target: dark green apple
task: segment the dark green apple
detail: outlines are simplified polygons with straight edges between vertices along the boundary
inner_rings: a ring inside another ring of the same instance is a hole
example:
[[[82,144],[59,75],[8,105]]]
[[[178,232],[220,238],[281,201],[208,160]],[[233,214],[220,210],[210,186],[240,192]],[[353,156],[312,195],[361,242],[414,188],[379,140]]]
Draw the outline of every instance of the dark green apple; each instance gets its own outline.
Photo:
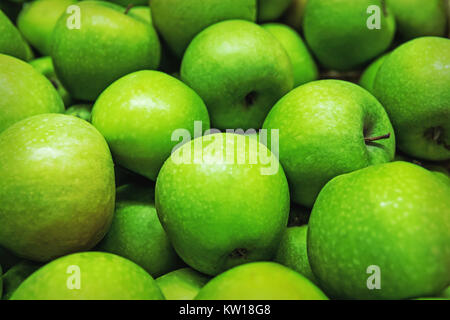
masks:
[[[11,297],[14,292],[26,278],[39,268],[41,267],[41,264],[36,263],[24,260],[22,260],[17,264],[4,273],[3,277],[1,277],[0,281],[4,280],[3,281],[3,295],[0,294],[0,296],[3,300],[7,300]]]
[[[361,86],[373,94],[374,94],[374,90],[373,88],[376,76],[378,71],[385,60],[389,54],[385,54],[378,58],[369,65],[364,71],[361,75],[359,81],[359,85]]]
[[[293,0],[257,0],[258,8],[257,13],[258,11],[257,20],[260,22],[273,21],[279,18],[286,10],[289,6]]]
[[[43,114],[24,119],[0,133],[0,226],[0,244],[18,256],[35,261],[46,261],[72,252],[91,249],[101,240],[108,230],[113,216],[115,195],[113,161],[106,142],[99,132],[89,123],[73,116],[57,114]]]
[[[18,58],[22,60],[27,61],[33,58],[33,54],[29,46],[22,36],[19,31],[5,14],[4,12],[0,10],[0,35],[1,33],[0,42],[0,54],[9,55]]]
[[[66,109],[65,114],[75,116],[89,122],[91,121],[91,113],[93,105],[89,104],[75,104],[77,105],[73,105]]]
[[[173,132],[178,129],[187,129],[192,136],[194,132],[194,122],[199,121],[205,130],[209,129],[209,119],[207,110],[201,98],[191,89],[179,80],[161,72],[145,70],[133,73],[121,78],[108,87],[100,96],[96,102],[92,111],[92,123],[105,137],[117,163],[152,180],[156,180],[157,175],[164,162],[170,155],[172,150],[177,144],[178,140],[172,138]]]
[[[210,279],[209,277],[194,270],[190,268],[182,268],[184,269],[179,269],[166,274],[156,279],[156,281],[163,294],[167,300],[193,300],[200,290]]]
[[[123,76],[132,72],[145,69],[155,69],[159,66],[160,56],[160,44],[156,32],[148,20],[120,6],[105,1],[83,1],[78,4],[80,11],[79,30],[76,23],[72,24],[68,22],[76,22],[76,15],[69,13],[62,14],[55,27],[52,36],[51,56],[55,67],[56,74],[75,99],[94,101],[102,91],[114,81]]]
[[[312,270],[318,281],[319,286],[331,297],[349,299],[403,299],[437,295],[447,286],[450,280],[450,210],[450,184],[446,184],[434,174],[416,165],[405,162],[392,162],[366,168],[337,177],[329,182],[322,190],[315,204],[311,214],[307,239],[307,251]]]
[[[149,0],[155,26],[162,37],[177,57],[181,58],[184,52],[191,41],[197,34],[207,27],[221,21],[233,19],[239,19],[251,21],[256,21],[256,0],[188,0]]]
[[[94,252],[83,252],[69,255],[52,261],[35,272],[22,283],[12,295],[11,300],[163,300],[164,298],[154,279],[143,269],[131,261],[110,253]]]
[[[397,135],[399,149],[410,156],[427,160],[441,161],[450,159],[450,39],[436,37],[422,37],[410,41],[396,48],[386,59],[378,71],[374,85],[374,93],[383,105],[389,115]]]
[[[62,99],[49,80],[27,63],[13,57],[6,55],[0,54],[0,118],[0,133],[11,125],[23,119],[37,114],[48,113],[59,113],[64,111],[64,105]]]
[[[245,130],[250,128],[259,129],[272,106],[285,94],[293,88],[293,68],[290,59],[282,45],[268,32],[261,27],[251,22],[240,20],[228,20],[209,27],[196,36],[187,49],[182,61],[181,70],[181,78],[202,97],[205,102],[210,114],[212,126],[219,129],[226,129],[241,128]]]

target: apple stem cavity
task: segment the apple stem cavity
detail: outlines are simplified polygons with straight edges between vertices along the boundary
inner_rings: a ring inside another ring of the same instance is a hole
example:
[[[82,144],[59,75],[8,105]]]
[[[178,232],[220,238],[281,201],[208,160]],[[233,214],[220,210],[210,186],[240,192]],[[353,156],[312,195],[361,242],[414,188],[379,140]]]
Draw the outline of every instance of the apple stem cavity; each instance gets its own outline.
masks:
[[[256,102],[257,94],[254,90],[246,95],[244,99],[244,103],[246,107],[250,107]]]
[[[379,136],[373,137],[365,137],[364,139],[366,143],[372,142],[385,139],[389,139],[391,135],[392,134],[388,133],[387,134]]]
[[[126,16],[129,12],[134,6],[134,4],[129,4],[126,8],[124,13]]]
[[[245,258],[247,255],[248,251],[246,249],[242,248],[238,248],[234,250],[233,250],[230,255],[231,258]]]

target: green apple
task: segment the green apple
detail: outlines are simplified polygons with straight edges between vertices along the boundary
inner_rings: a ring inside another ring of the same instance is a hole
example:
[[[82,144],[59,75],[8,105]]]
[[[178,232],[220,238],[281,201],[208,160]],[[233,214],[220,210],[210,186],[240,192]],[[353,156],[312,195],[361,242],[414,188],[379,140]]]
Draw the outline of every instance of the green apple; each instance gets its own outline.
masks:
[[[307,234],[308,226],[306,225],[301,226],[291,227],[287,228],[281,241],[274,260],[275,261],[301,274],[316,284],[316,280],[310,266],[307,254]]]
[[[129,10],[128,12],[138,16],[145,20],[149,23],[151,24],[153,23],[152,18],[151,11],[149,7],[147,6],[132,6]],[[148,4],[148,0],[144,0],[144,4]],[[138,2],[138,0],[137,1],[134,2]]]
[[[182,61],[181,70],[181,78],[203,98],[209,110],[212,126],[219,129],[241,128],[245,130],[250,128],[259,129],[272,106],[285,94],[293,88],[293,68],[289,57],[280,43],[268,32],[261,27],[251,22],[239,20],[231,20],[218,23],[206,29],[196,36],[187,49]]]
[[[81,252],[62,257],[51,262],[36,271],[22,283],[12,295],[11,300],[163,300],[164,298],[154,279],[142,268],[128,260],[113,254],[98,252]]]
[[[56,74],[75,99],[94,101],[104,89],[114,81],[125,75],[135,71],[146,69],[157,69],[160,59],[160,44],[156,32],[146,19],[120,6],[105,1],[83,1],[78,4],[80,12],[79,18],[80,25],[76,24],[77,14],[66,13],[62,15],[56,24],[52,37],[51,55],[55,68]]]
[[[388,54],[386,54],[381,56],[371,63],[363,72],[360,77],[359,81],[359,85],[361,86],[373,94],[374,93],[374,89],[373,88],[375,80],[377,73],[381,66],[387,58]]]
[[[394,16],[383,0],[308,0],[305,11],[303,28],[305,37],[307,43],[322,65],[327,68],[339,71],[348,71],[359,67],[378,56],[386,50],[392,42],[395,32],[395,23]],[[380,28],[371,29],[367,26],[372,22],[372,17],[377,13],[367,13],[369,7],[375,5],[380,9]]]
[[[289,207],[289,191],[285,175],[275,156],[263,145],[253,138],[243,135],[231,133],[216,133],[197,138],[177,149],[165,163],[161,170],[156,183],[156,208],[161,222],[179,256],[190,266],[198,271],[210,275],[215,275],[234,266],[251,261],[272,259],[288,221]]]
[[[156,281],[163,294],[167,300],[193,300],[200,290],[210,279],[209,277],[198,272],[190,268],[182,268],[184,269],[179,269],[166,274],[156,279]]]
[[[321,80],[306,84],[295,89],[281,99],[271,110],[264,123],[264,129],[279,129],[279,157],[290,183],[291,199],[298,204],[311,207],[322,187],[331,179],[339,175],[372,165],[392,161],[395,151],[395,141],[393,128],[383,107],[372,95],[358,85],[339,80]]]
[[[3,295],[0,294],[0,297],[4,300],[9,300],[13,293],[20,285],[26,278],[39,268],[42,266],[39,264],[24,260],[22,261],[15,265],[6,272],[4,274],[1,280],[3,280]]]
[[[80,118],[86,121],[90,122],[91,118],[92,105],[90,104],[75,104],[77,105],[73,105],[66,109],[65,114],[75,116]]]
[[[289,6],[293,0],[257,0],[258,6],[258,10],[257,20],[260,22],[273,21],[278,19],[286,10]]]
[[[300,35],[293,29],[285,25],[277,23],[270,23],[261,26],[266,30],[270,32],[282,45],[288,54],[292,64],[294,77],[294,88],[305,83],[318,79],[318,70],[314,60]]]
[[[60,81],[57,77],[55,73],[53,63],[51,57],[47,56],[45,57],[41,57],[33,60],[28,63],[35,68],[39,72],[49,79],[52,84],[60,95],[63,101],[65,106],[69,106],[71,104],[72,100],[69,93],[67,91],[63,86]]]
[[[0,35],[1,33],[0,42],[0,54],[3,54],[15,57],[25,61],[32,59],[33,55],[32,51],[27,43],[23,38],[19,31],[5,14],[4,12],[0,10]]]
[[[441,294],[442,297],[445,298],[450,298],[450,284]]]
[[[97,247],[98,250],[113,253],[128,259],[134,262],[143,268],[155,278],[173,270],[182,265],[160,223],[154,204],[154,186],[125,185],[117,189],[115,214],[110,228],[104,239],[100,243]]]
[[[99,132],[89,123],[73,116],[57,114],[43,114],[24,119],[0,133],[0,226],[0,244],[20,257],[36,261],[47,261],[56,257],[80,250],[89,250],[99,242],[107,232],[113,216],[115,192],[113,162],[106,142]]]
[[[157,175],[161,167],[177,143],[172,137],[173,132],[178,129],[187,129],[192,135],[194,131],[194,121],[200,121],[205,130],[209,129],[209,119],[208,112],[202,100],[193,90],[177,79],[158,71],[145,70],[133,73],[123,77],[112,84],[103,92],[95,103],[92,113],[92,124],[105,136],[117,163],[152,180],[156,180]]]
[[[64,105],[62,99],[49,80],[47,79],[27,63],[13,57],[6,55],[0,54],[0,129],[0,133],[13,124],[23,119],[37,114],[48,113],[59,113],[64,111]]]
[[[306,278],[300,274],[279,264],[272,262],[254,262],[235,267],[217,276],[207,283],[200,291],[194,300],[327,300],[325,294],[316,286]]]
[[[450,114],[449,110],[450,96],[450,39],[435,37],[422,37],[410,41],[400,46],[391,53],[379,69],[374,84],[374,93],[387,111],[391,120],[397,135],[399,149],[410,156],[429,160],[438,161],[450,159]]]
[[[286,11],[282,21],[296,30],[300,30],[302,26],[305,9],[308,0],[292,0],[291,4]]]
[[[387,5],[390,7],[395,17],[396,22],[399,35],[404,39],[409,40],[413,38],[425,36],[445,36],[447,32],[447,22],[446,5],[444,0],[429,0],[425,1],[421,0],[386,0]]]
[[[309,222],[307,246],[309,261],[320,286],[330,297],[350,299],[404,299],[437,294],[447,286],[450,280],[450,232],[450,186],[439,179],[432,173],[416,165],[405,162],[392,162],[362,169],[333,179],[323,188],[313,208]]]
[[[181,58],[184,52],[193,38],[201,31],[209,26],[221,21],[235,19],[239,19],[251,21],[256,21],[256,0],[210,0],[206,1],[202,0],[150,0],[150,5],[152,12],[154,24],[161,36],[165,41],[176,56]]]
[[[34,47],[43,55],[49,55],[50,53],[51,38],[52,32],[58,19],[66,10],[69,6],[77,4],[78,0],[37,0],[29,3],[25,4],[17,19],[17,24],[18,28],[28,42]]]

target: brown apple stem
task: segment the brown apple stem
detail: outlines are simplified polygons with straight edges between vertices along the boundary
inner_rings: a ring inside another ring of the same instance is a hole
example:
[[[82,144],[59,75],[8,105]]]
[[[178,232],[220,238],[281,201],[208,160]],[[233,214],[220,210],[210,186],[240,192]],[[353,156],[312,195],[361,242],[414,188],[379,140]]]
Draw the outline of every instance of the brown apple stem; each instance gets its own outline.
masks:
[[[389,139],[391,134],[389,133],[384,135],[373,137],[366,137],[364,138],[365,142],[371,142],[380,140],[385,139]]]
[[[124,13],[125,15],[129,13],[128,12],[135,6],[133,4],[129,4],[126,8]]]

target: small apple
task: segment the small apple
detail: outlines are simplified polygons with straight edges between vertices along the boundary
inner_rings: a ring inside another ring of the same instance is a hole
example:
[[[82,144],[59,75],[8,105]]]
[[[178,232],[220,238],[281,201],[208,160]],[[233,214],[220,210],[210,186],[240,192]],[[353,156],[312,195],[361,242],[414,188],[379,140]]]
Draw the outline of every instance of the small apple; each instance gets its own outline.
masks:
[[[327,300],[325,294],[316,286],[306,278],[300,274],[279,264],[272,262],[254,262],[235,267],[217,276],[207,283],[200,291],[194,300]]]
[[[11,126],[0,134],[0,226],[0,244],[18,256],[35,261],[46,261],[72,252],[91,249],[101,240],[108,230],[113,216],[115,195],[113,161],[106,142],[99,132],[89,123],[73,116],[57,114],[43,114],[27,118]]]
[[[257,0],[258,8],[258,14],[257,18],[258,22],[264,22],[277,20],[286,10],[289,6],[293,0]]]
[[[82,100],[93,101],[109,84],[123,76],[132,72],[145,69],[157,69],[160,59],[160,43],[155,30],[147,20],[123,7],[105,1],[82,1],[77,4],[80,10],[79,21],[77,26],[77,16],[69,13],[63,14],[57,22],[52,35],[51,55],[55,68],[56,74],[74,98]]]
[[[182,268],[184,269],[179,269],[166,274],[156,279],[156,281],[163,294],[167,300],[193,300],[200,290],[210,279],[209,277],[198,272],[190,268]]]
[[[141,186],[139,185],[126,185],[117,189],[116,198],[116,207],[114,217],[110,228],[108,232],[96,249],[102,251],[113,253],[128,259],[134,262],[143,268],[155,278],[173,270],[183,264],[176,254],[167,236],[160,223],[154,204],[154,187],[150,185]]]
[[[374,90],[373,88],[375,80],[377,73],[381,66],[387,58],[388,54],[386,54],[381,56],[371,63],[364,71],[361,75],[360,79],[359,80],[359,85],[364,88],[371,93],[374,94]]]
[[[90,122],[91,118],[92,105],[90,104],[75,104],[77,105],[73,105],[66,109],[65,114],[75,116],[84,120]]]
[[[289,207],[289,191],[285,175],[275,156],[263,145],[254,138],[248,136],[231,133],[216,133],[197,138],[183,145],[175,151],[162,167],[156,183],[156,206],[159,218],[177,253],[190,267],[208,275],[215,275],[237,265],[253,261],[272,259],[288,221]]]
[[[187,49],[182,61],[181,70],[181,79],[198,93],[205,102],[210,114],[212,126],[221,130],[228,129],[241,128],[245,130],[250,128],[259,129],[272,106],[285,94],[293,88],[293,70],[291,61],[282,45],[268,32],[261,27],[251,22],[240,20],[230,20],[212,25],[196,36]]]
[[[1,33],[0,42],[0,54],[3,54],[15,57],[25,61],[32,60],[33,56],[31,49],[27,43],[23,38],[19,31],[5,14],[0,9],[0,35]]]
[[[194,122],[199,120],[205,130],[209,129],[209,118],[207,110],[201,98],[191,89],[179,80],[161,72],[148,70],[143,70],[125,76],[116,81],[105,90],[96,101],[92,111],[92,123],[103,135],[106,139],[117,163],[152,180],[156,180],[157,175],[164,162],[170,155],[173,148],[177,145],[178,141],[172,138],[173,132],[178,129],[185,129],[194,135]]]
[[[202,0],[150,0],[150,6],[152,11],[153,19],[156,28],[162,37],[177,57],[181,58],[192,39],[200,32],[209,26],[221,21],[235,19],[241,19],[255,22],[256,18],[256,0],[210,0],[206,1]]]
[[[427,160],[442,161],[450,159],[450,114],[449,110],[450,92],[450,39],[435,37],[422,37],[410,41],[396,48],[386,59],[377,73],[374,85],[374,94],[381,102],[389,115],[397,135],[399,149],[410,156]]]
[[[1,277],[0,273],[0,284],[3,279],[3,296],[1,293],[1,287],[0,290],[0,296],[2,300],[9,300],[13,293],[20,285],[26,278],[39,268],[41,267],[41,264],[36,263],[24,260],[23,260],[18,263],[12,267]]]
[[[13,293],[11,300],[163,300],[164,298],[154,279],[143,269],[131,261],[110,253],[94,252],[81,252],[62,257],[47,264],[28,277]]]
[[[311,207],[321,189],[328,181],[336,176],[375,164],[388,162],[393,159],[395,151],[395,141],[393,128],[383,107],[370,93],[355,84],[339,80],[321,80],[308,83],[293,90],[281,99],[271,110],[264,123],[264,129],[279,129],[279,157],[290,183],[291,199],[298,204]]]
[[[61,113],[64,109],[64,105],[62,100],[58,93],[52,85],[50,81],[28,64],[11,56],[0,54],[0,129],[0,133],[13,124],[23,119],[37,114],[48,113]]]
[[[445,183],[434,174],[416,165],[405,162],[392,162],[366,168],[334,178],[321,190],[311,213],[307,238],[307,251],[312,270],[318,281],[318,285],[331,297],[342,299],[405,299],[438,294],[447,286],[450,280],[450,185]]]

